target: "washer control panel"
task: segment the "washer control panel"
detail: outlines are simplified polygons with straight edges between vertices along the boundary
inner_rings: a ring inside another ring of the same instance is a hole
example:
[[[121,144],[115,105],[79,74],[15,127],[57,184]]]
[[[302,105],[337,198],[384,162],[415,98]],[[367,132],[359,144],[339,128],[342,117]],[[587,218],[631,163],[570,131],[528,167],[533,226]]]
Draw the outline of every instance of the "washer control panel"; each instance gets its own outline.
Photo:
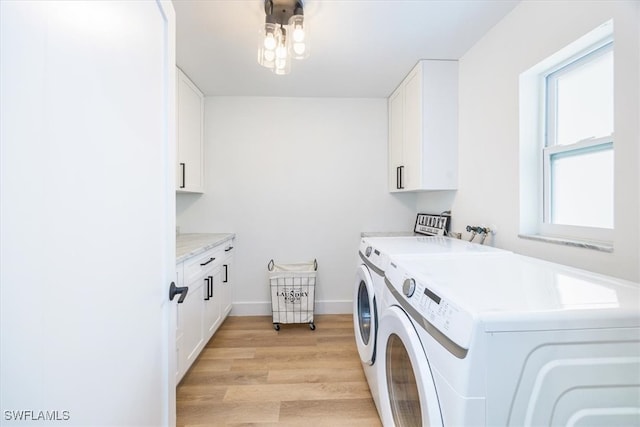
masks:
[[[379,250],[374,247],[368,242],[362,238],[359,249],[359,253],[369,262],[379,270],[379,274],[383,275],[387,267],[388,263],[388,256]]]
[[[428,287],[421,283],[417,283],[416,288],[416,292],[410,302],[426,319],[430,323],[454,341],[465,348],[468,348],[468,343],[470,336],[471,316],[466,315],[466,312],[460,310],[457,305],[440,297]],[[468,316],[468,322],[466,321]]]
[[[390,262],[386,274],[388,280],[395,290],[396,298],[402,297],[401,305],[409,304],[413,310],[407,310],[414,317],[418,315],[425,320],[452,341],[467,350],[470,344],[473,322],[473,317],[449,298],[445,297],[438,289],[442,288],[435,283],[430,283],[424,278],[414,278],[410,273],[402,271],[396,267],[394,263]]]

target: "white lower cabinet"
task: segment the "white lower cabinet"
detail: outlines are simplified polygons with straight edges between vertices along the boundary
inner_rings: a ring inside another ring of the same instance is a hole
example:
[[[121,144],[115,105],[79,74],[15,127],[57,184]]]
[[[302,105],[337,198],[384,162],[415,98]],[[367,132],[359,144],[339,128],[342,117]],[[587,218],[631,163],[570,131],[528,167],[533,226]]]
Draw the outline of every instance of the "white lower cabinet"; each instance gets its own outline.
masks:
[[[203,253],[188,259],[177,265],[178,275],[177,274],[178,286],[188,286],[188,291],[185,299],[182,304],[177,304],[176,327],[176,353],[177,357],[176,378],[176,384],[180,381],[231,310],[232,302],[231,296],[230,269],[233,259],[233,252],[228,248],[233,248],[233,239]]]

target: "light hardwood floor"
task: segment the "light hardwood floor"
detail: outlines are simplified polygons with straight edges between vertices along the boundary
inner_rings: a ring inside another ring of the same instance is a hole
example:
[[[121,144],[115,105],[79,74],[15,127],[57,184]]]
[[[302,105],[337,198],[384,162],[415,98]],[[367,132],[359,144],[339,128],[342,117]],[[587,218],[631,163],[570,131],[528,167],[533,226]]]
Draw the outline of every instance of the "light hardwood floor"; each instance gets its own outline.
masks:
[[[177,387],[177,427],[232,426],[381,426],[359,359],[354,339],[352,315],[315,315],[316,331],[311,331],[307,325],[283,325],[278,333],[273,329],[270,316],[245,317],[228,317]]]

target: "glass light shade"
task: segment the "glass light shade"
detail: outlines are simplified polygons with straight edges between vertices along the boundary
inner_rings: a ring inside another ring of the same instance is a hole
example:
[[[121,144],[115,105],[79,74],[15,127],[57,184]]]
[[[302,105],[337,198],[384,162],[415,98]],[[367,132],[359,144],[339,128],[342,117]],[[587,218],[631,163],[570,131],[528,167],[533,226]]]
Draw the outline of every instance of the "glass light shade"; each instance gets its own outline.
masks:
[[[280,28],[277,24],[269,23],[265,23],[259,32],[258,59],[258,63],[264,67],[272,69],[275,67],[276,51],[277,46],[282,42],[282,34]]]
[[[278,45],[275,50],[275,55],[274,66],[273,70],[275,74],[284,75],[289,73],[291,69],[291,63],[290,54],[289,56],[285,40],[281,39]]]
[[[264,42],[264,48],[267,50],[274,50],[277,44],[277,42],[274,34],[272,33],[268,33],[265,35]]]
[[[283,44],[279,44],[275,49],[275,54],[276,58],[281,59],[286,59],[287,57],[287,49],[285,45]]]
[[[263,61],[269,64],[271,68],[272,67],[274,63],[275,57],[276,59],[275,50],[264,50],[263,55]]]
[[[303,43],[293,43],[293,52],[295,57],[299,57],[305,54],[306,49],[306,45]]]
[[[288,24],[289,28],[288,34],[290,34],[288,42],[290,56],[296,59],[303,59],[309,56],[309,36],[308,29],[304,24],[304,15],[294,15],[289,18]]]

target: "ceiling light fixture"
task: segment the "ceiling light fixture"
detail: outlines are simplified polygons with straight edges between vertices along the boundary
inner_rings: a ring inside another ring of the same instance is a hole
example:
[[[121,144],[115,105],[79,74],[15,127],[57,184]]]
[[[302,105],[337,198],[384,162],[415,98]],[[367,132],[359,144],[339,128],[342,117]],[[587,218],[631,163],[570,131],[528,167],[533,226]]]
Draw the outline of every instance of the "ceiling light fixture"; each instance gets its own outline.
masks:
[[[270,69],[279,76],[290,73],[292,59],[305,59],[309,54],[308,30],[305,25],[304,21],[303,0],[264,0],[265,18],[265,23],[260,33],[258,52],[258,61],[260,65]]]

